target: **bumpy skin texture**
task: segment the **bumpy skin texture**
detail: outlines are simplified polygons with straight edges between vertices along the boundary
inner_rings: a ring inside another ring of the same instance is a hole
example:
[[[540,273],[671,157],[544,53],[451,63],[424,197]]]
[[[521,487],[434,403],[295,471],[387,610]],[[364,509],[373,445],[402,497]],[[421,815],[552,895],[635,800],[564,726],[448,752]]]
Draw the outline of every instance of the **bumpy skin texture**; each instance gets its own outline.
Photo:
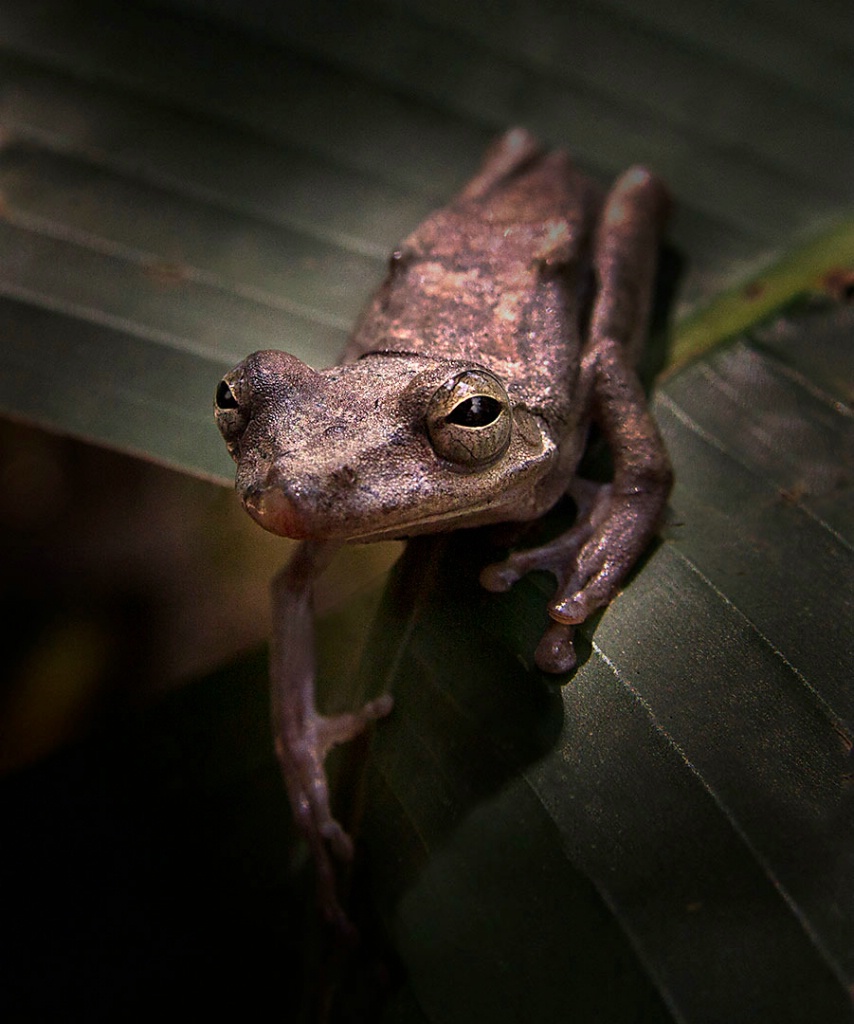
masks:
[[[548,609],[552,621],[534,655],[540,669],[560,674],[574,668],[573,629],[611,599],[659,525],[671,484],[669,463],[633,367],[645,335],[660,236],[669,204],[665,187],[641,167],[626,171],[605,196],[559,152],[546,152],[521,128],[496,140],[479,171],[457,198],[422,224],[391,256],[388,276],[368,305],[338,366],[317,372],[284,352],[254,353],[225,377],[217,392],[215,415],[237,467],[236,487],[247,510],[265,529],[305,541],[273,586],[274,633],[271,668],[277,752],[296,819],[317,863],[320,903],[327,917],[343,930],[348,923],[336,895],[333,857],[349,858],[352,843],[331,814],[323,761],[328,748],[353,736],[392,707],[388,695],[351,714],[328,719],[315,708],[311,600],[313,581],[341,542],[374,540],[541,517],[567,491],[580,509],[570,531],[540,548],[515,552],[480,575],[486,589],[505,590],[531,569],[549,569],[559,584]],[[596,423],[611,448],[615,474],[607,486],[574,479],[591,423]]]

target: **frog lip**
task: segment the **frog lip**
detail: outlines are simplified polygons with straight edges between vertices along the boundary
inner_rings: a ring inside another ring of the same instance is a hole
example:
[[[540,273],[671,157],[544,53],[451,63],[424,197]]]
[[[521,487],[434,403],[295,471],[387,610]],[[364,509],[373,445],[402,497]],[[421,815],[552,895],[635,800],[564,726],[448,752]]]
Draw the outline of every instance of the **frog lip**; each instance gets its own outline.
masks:
[[[360,529],[353,525],[336,529],[332,523],[325,522],[319,526],[315,517],[300,510],[298,504],[277,488],[258,488],[248,490],[242,497],[242,502],[247,512],[262,528],[276,535],[299,540],[314,540],[335,539],[353,542],[366,542],[403,537],[418,533],[439,531],[450,521],[467,519],[482,510],[481,505],[474,508],[470,506],[463,510],[450,510],[430,515],[419,514],[397,521],[393,520],[384,525]]]
[[[400,539],[425,533],[441,532],[447,529],[477,525],[480,517],[496,506],[494,502],[484,501],[476,505],[468,505],[464,508],[450,509],[432,514],[420,514],[390,522],[383,526],[351,530],[348,534],[347,540],[359,543],[387,540]]]

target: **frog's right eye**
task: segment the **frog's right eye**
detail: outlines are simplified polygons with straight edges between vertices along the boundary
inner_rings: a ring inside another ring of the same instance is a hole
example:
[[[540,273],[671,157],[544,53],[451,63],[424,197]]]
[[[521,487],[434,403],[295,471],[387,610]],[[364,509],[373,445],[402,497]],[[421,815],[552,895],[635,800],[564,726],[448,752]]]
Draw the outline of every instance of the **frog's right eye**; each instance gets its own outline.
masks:
[[[426,425],[431,444],[438,455],[465,468],[476,469],[489,465],[501,456],[509,446],[512,429],[512,412],[509,398],[501,382],[491,373],[479,369],[464,371],[449,379],[433,394],[427,410]]]

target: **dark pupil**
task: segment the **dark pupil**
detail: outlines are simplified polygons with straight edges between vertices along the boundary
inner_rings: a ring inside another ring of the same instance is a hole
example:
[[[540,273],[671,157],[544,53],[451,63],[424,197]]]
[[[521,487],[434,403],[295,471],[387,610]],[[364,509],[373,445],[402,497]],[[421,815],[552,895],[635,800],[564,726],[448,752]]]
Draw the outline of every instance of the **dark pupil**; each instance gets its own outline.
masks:
[[[447,422],[466,427],[483,427],[495,421],[501,412],[501,402],[489,396],[474,396],[459,403],[447,417]]]
[[[230,388],[224,379],[218,386],[216,393],[216,404],[219,409],[236,409],[238,404]]]

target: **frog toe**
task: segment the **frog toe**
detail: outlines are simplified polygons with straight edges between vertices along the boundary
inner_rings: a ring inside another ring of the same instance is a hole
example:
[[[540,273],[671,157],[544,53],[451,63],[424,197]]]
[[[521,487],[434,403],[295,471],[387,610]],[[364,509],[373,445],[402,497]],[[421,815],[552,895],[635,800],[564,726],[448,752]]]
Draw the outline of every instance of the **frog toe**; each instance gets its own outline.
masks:
[[[552,551],[552,544],[511,553],[504,561],[494,563],[486,567],[481,571],[479,579],[482,586],[490,592],[506,592],[520,579],[531,571],[542,570],[556,572]]]
[[[343,862],[348,863],[353,860],[354,850],[353,840],[350,836],[334,818],[321,826],[320,833],[329,845],[336,858]]]
[[[334,747],[354,738],[364,731],[372,722],[389,714],[393,706],[393,697],[387,693],[366,703],[359,711],[343,713],[335,716],[318,716],[318,748],[322,758]]]
[[[570,593],[562,592],[549,604],[549,613],[557,622],[568,625],[580,625],[590,615],[597,605],[591,602],[586,591]]]
[[[487,590],[495,593],[507,592],[518,580],[522,574],[512,565],[509,559],[503,562],[495,563],[484,568],[479,575],[480,584]]]
[[[551,674],[563,674],[571,671],[577,666],[577,658],[573,640],[574,626],[552,621],[547,628],[536,649],[535,660],[537,667],[542,671]]]

